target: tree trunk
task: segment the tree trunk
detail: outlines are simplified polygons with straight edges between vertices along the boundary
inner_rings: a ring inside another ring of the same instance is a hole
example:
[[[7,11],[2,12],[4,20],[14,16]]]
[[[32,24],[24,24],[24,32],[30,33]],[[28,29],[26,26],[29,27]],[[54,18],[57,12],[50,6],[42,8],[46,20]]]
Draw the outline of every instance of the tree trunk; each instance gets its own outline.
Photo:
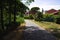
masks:
[[[9,24],[11,24],[11,1],[9,1],[9,15],[8,13],[9,17]]]
[[[0,7],[1,11],[1,25],[4,32],[4,25],[3,22],[4,24],[3,19],[3,8],[4,10],[3,5],[3,1],[1,0],[1,9]]]
[[[16,22],[16,15],[17,11],[16,6],[16,0],[15,0],[15,4],[14,11],[14,25]]]

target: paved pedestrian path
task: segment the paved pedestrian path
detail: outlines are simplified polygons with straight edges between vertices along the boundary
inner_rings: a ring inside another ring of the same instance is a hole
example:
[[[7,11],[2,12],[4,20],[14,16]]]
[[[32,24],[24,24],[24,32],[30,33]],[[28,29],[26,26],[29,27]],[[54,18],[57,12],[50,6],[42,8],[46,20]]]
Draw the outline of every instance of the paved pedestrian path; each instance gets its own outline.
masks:
[[[43,28],[42,27],[38,27],[38,25],[33,22],[29,20],[25,20],[26,24],[26,28],[23,33],[24,33],[23,36],[23,40],[56,40],[56,39],[53,35],[48,32]]]
[[[3,37],[3,40],[56,40],[56,39],[53,35],[48,32],[43,28],[38,26],[38,25],[33,22],[29,20],[25,20],[26,24],[25,28],[24,29],[20,27],[20,26],[11,32],[7,35]]]

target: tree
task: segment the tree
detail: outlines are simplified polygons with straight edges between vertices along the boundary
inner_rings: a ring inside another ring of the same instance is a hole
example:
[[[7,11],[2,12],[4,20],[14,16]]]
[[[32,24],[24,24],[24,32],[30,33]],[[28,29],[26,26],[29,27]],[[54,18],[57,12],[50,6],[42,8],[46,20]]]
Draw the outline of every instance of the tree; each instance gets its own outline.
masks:
[[[33,10],[36,11],[40,10],[40,8],[38,7],[34,7],[30,9],[33,11]]]
[[[3,19],[3,8],[4,10],[3,5],[3,0],[0,0],[0,9],[1,19],[0,23],[1,22],[2,29],[4,30],[4,29],[3,22],[4,24]]]
[[[17,12],[25,12],[25,10],[28,8],[25,6],[25,4],[22,3],[21,1],[23,0],[0,0],[0,24],[1,26],[0,27],[2,27],[3,30],[4,30],[4,27],[5,25],[4,24],[5,24],[5,22],[7,22],[7,21],[5,21],[5,18],[6,20],[9,20],[9,25],[12,21],[11,21],[11,15],[14,15],[14,24],[16,22],[16,14],[17,14]],[[34,1],[34,0],[25,0],[27,2],[31,3],[32,1]],[[8,15],[6,17],[3,16]],[[5,11],[6,11],[6,12]],[[4,12],[5,12],[5,13]]]
[[[33,9],[32,7],[30,11],[34,13],[32,14],[36,14],[38,11],[39,10],[41,9],[38,7],[33,7]]]
[[[34,7],[30,9],[32,10],[30,11],[34,11],[35,12],[34,16],[33,16],[35,20],[40,21],[41,21],[43,17],[43,13],[39,11],[41,9],[38,7]]]
[[[29,14],[32,14],[33,18],[35,15],[38,11],[39,10],[41,9],[38,7],[34,7],[30,9],[32,10],[29,11]]]
[[[43,16],[42,12],[37,12],[35,15],[35,20],[40,21],[42,21]]]

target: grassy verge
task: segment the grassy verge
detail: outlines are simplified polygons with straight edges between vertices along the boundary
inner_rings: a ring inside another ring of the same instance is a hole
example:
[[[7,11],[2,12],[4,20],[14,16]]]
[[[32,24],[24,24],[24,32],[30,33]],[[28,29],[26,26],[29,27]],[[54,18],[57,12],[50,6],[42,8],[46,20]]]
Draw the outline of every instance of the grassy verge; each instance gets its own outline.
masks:
[[[60,24],[52,23],[54,22],[50,22],[40,21],[42,22],[36,21],[32,21],[34,22],[40,26],[44,28],[49,32],[51,33],[59,39],[57,40],[60,40]]]
[[[49,28],[53,29],[58,28],[56,29],[60,29],[60,24],[58,24],[51,22],[47,22],[41,21],[43,22],[36,21],[32,21],[34,22],[42,27],[46,29],[48,28],[49,30]]]

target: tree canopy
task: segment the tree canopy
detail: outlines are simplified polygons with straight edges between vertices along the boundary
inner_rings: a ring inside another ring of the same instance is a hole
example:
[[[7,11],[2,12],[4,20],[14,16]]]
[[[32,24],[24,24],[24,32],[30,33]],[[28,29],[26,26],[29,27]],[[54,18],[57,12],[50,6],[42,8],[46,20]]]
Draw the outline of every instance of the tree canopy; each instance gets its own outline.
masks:
[[[6,23],[9,24],[11,24],[12,20],[12,14],[13,16],[13,20],[15,24],[16,21],[16,16],[18,12],[24,13],[26,10],[27,9],[29,9],[26,5],[21,2],[22,1],[24,1],[22,0],[0,0],[0,27],[4,30],[5,27],[4,27]],[[25,1],[27,2],[25,3],[29,3],[29,4],[35,0],[24,0]]]
[[[31,8],[31,10],[34,10],[37,11],[41,9],[38,7],[35,7]]]

